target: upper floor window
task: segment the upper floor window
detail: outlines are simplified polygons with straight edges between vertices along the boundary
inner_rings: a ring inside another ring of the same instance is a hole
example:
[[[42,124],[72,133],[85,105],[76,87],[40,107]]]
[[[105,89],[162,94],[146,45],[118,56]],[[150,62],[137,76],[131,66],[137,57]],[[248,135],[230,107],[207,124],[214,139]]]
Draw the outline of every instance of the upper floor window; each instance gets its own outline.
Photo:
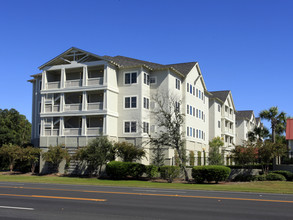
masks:
[[[147,109],[149,109],[149,99],[145,97],[144,98],[143,107]]]
[[[143,133],[149,133],[149,123],[147,122],[143,122]]]
[[[187,83],[187,92],[189,92],[189,83]]]
[[[199,89],[199,96],[198,96],[201,100],[201,91]]]
[[[180,90],[180,86],[181,82],[180,80],[176,78],[175,81],[175,88],[179,90]]]
[[[176,101],[175,104],[175,106],[176,110],[180,112],[180,103]]]
[[[144,84],[149,85],[150,83],[150,79],[148,74],[146,73],[144,73]]]
[[[125,73],[125,84],[133,84],[137,83],[137,72],[133,72],[129,73]]]
[[[196,89],[196,97],[198,97],[198,89]]]
[[[124,133],[136,133],[136,121],[125,121],[124,124]]]
[[[137,106],[137,97],[135,96],[131,97],[125,97],[125,101],[124,106],[126,108],[136,108]]]
[[[221,107],[218,103],[218,112],[222,111],[221,110]]]
[[[193,87],[193,94],[195,97],[195,87]]]
[[[189,105],[187,105],[187,114],[189,114]]]
[[[153,76],[154,77],[150,77],[150,84],[156,84],[157,80],[157,78]]]
[[[193,88],[191,84],[190,85],[190,94],[192,94]]]

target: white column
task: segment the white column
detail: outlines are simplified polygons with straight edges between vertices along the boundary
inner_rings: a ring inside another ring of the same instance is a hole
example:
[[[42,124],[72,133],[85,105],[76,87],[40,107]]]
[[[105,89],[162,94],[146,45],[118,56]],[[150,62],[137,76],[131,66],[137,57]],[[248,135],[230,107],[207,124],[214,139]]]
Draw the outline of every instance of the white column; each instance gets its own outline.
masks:
[[[82,116],[82,136],[86,136],[86,132],[87,134],[86,129],[87,129],[86,122],[86,116]]]
[[[104,94],[103,103],[103,110],[107,110],[107,90],[104,90]]]
[[[45,71],[43,71],[42,76],[42,90],[45,90],[47,87],[47,72]]]
[[[102,131],[103,135],[107,135],[108,134],[107,131],[107,126],[106,119],[106,115],[104,115],[103,120],[103,133]]]
[[[40,136],[44,136],[44,118],[42,118],[41,121]]]
[[[59,130],[59,136],[64,136],[64,117],[60,117]]]
[[[83,91],[82,104],[82,111],[87,111],[87,95],[86,91]]]
[[[40,113],[44,113],[45,111],[45,103],[44,105],[45,101],[45,95],[41,95],[41,106]]]
[[[83,79],[82,86],[87,86],[88,76],[88,70],[87,66],[84,66],[83,69]]]
[[[60,88],[65,88],[66,74],[65,68],[62,68],[61,71],[61,75]]]
[[[60,98],[60,112],[64,112],[64,93],[61,93]]]
[[[108,82],[107,78],[108,80],[107,66],[105,63],[104,68],[104,74],[103,85],[107,85],[107,80]]]

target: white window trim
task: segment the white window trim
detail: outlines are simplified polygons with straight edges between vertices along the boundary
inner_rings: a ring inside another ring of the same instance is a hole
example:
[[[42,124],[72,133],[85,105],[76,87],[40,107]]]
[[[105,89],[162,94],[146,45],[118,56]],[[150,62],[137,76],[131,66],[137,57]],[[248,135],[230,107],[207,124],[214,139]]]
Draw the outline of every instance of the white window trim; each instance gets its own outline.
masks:
[[[138,125],[137,127],[138,123],[136,120],[123,120],[123,134],[137,134],[138,132]],[[130,122],[130,132],[125,132],[125,122]],[[136,132],[131,132],[131,122],[135,122],[136,124]]]
[[[123,96],[123,109],[126,110],[131,110],[138,109],[138,104],[139,100],[138,102],[138,96],[137,95],[131,96],[125,95],[127,96]],[[131,105],[131,99],[132,97],[136,97],[136,102],[137,100],[136,107],[137,108],[131,108],[133,107],[127,108],[125,108],[125,98],[130,98],[130,107]]]
[[[149,97],[145,96],[143,96],[142,105],[142,109],[149,110],[150,110],[150,101],[151,102]],[[144,108],[144,98],[148,99],[149,101],[149,105],[148,106],[149,108]]]
[[[157,83],[157,76],[150,76],[150,85],[156,85]],[[151,83],[151,78],[154,79],[155,79],[155,83]]]
[[[126,71],[128,72],[124,72],[123,75],[123,85],[128,86],[133,85],[137,85],[138,83],[138,77],[139,79],[138,75],[138,71]],[[130,73],[130,84],[125,84],[125,75],[127,74]],[[136,73],[137,74],[137,78],[136,83],[131,83],[132,79],[132,73]]]
[[[143,72],[143,84],[147,86],[150,86],[150,74],[145,72]],[[146,83],[144,83],[144,77],[146,74]],[[149,84],[147,84],[147,77],[149,77]]]

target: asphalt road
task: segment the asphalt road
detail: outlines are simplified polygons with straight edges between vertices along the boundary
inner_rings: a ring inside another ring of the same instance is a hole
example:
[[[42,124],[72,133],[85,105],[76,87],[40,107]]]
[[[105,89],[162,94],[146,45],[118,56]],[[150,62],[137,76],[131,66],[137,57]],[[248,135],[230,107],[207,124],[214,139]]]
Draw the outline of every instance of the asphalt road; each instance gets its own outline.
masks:
[[[0,182],[0,219],[68,219],[72,220],[95,219],[202,219],[221,219],[225,220],[234,219],[247,219],[251,220],[256,219],[263,219],[267,220],[272,219],[293,219],[293,195],[269,194],[245,193],[220,192],[161,189],[152,189],[120,187],[83,186],[71,185],[18,183]]]

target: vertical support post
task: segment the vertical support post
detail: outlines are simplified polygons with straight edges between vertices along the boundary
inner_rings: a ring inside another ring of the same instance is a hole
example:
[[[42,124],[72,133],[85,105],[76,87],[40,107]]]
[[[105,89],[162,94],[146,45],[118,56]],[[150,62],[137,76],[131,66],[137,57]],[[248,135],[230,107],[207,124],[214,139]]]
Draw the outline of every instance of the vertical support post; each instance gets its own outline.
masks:
[[[41,118],[41,123],[40,132],[40,136],[44,136],[44,118]]]
[[[82,111],[87,111],[87,95],[86,91],[83,91],[82,102]]]
[[[86,130],[87,130],[86,120],[86,116],[82,116],[82,136],[86,136],[87,132]]]
[[[82,86],[87,86],[88,84],[87,85],[88,79],[88,70],[87,66],[84,66],[83,69],[83,77]]]
[[[109,134],[107,132],[107,123],[106,118],[107,120],[106,115],[104,115],[103,118],[103,133],[101,134],[105,135]]]
[[[60,112],[64,112],[64,93],[61,93],[60,100]]]
[[[107,90],[104,90],[103,104],[103,110],[107,110]]]
[[[59,136],[64,136],[64,117],[60,117],[59,130]]]
[[[42,90],[45,90],[47,87],[47,72],[45,71],[43,71],[42,76]]]
[[[45,101],[45,95],[41,95],[41,104],[40,113],[44,113],[45,111],[45,103],[44,105]]]
[[[65,68],[62,68],[61,71],[61,75],[60,88],[65,88],[66,74]]]
[[[107,66],[107,64],[105,64],[104,67],[104,76],[103,85],[107,85],[108,79]]]

